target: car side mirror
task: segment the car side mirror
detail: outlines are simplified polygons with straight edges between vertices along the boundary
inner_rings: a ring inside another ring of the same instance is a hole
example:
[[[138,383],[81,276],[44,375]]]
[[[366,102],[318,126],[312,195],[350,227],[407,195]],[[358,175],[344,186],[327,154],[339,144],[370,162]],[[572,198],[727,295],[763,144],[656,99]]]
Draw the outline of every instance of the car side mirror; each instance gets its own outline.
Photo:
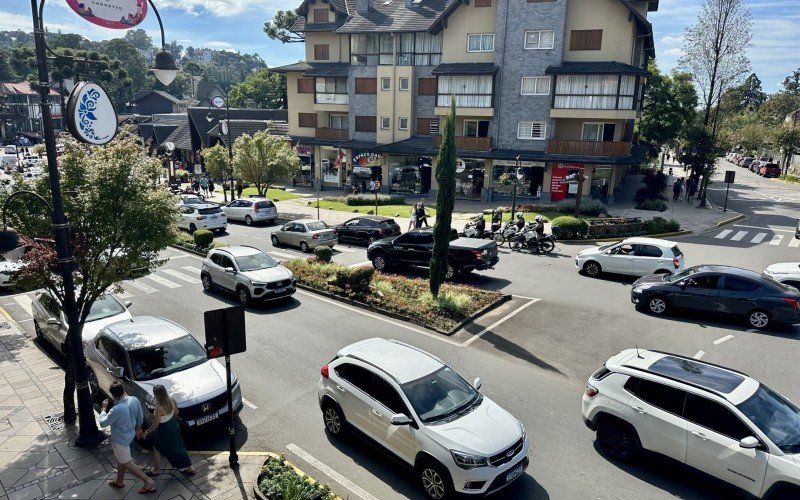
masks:
[[[130,308],[132,306],[133,302],[129,300],[127,302],[126,300],[124,304],[126,308]]]
[[[474,379],[473,386],[476,390],[479,390],[481,388],[482,384],[480,377],[478,377]]]
[[[409,425],[413,423],[412,419],[403,413],[393,414],[390,420],[391,424],[399,426],[405,425]]]
[[[123,378],[124,374],[124,368],[119,366],[117,366],[110,370],[111,374],[117,378]]]
[[[756,438],[752,436],[748,436],[741,439],[739,443],[739,446],[744,449],[755,449],[760,447],[761,445],[760,441]]]
[[[51,317],[46,320],[46,323],[49,325],[59,326],[60,325],[60,321],[56,318],[55,317]]]
[[[227,267],[223,270],[227,273],[234,273],[236,272],[234,268],[232,267]]]

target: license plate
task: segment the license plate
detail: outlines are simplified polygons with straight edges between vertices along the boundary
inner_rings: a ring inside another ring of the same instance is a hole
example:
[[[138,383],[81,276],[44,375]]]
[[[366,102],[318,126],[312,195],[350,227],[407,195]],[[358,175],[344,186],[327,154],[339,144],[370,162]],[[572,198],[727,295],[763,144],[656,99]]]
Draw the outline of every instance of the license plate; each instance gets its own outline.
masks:
[[[509,482],[513,480],[522,474],[524,469],[522,464],[520,464],[512,470],[506,474],[506,482]]]
[[[281,293],[286,291],[286,287],[282,288],[279,288],[275,290],[276,295],[277,293]]]
[[[218,418],[218,412],[214,412],[214,413],[196,419],[196,425],[202,425]]]

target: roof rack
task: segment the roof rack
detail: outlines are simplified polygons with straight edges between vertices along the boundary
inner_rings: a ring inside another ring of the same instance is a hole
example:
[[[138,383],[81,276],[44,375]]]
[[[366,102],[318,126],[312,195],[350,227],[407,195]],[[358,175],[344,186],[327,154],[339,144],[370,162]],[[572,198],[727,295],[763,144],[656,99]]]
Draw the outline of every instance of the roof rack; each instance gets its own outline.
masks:
[[[371,366],[387,375],[389,377],[394,381],[399,384],[401,384],[396,377],[377,365],[371,362],[366,360],[359,356],[351,354],[346,354],[345,357],[349,357]]]

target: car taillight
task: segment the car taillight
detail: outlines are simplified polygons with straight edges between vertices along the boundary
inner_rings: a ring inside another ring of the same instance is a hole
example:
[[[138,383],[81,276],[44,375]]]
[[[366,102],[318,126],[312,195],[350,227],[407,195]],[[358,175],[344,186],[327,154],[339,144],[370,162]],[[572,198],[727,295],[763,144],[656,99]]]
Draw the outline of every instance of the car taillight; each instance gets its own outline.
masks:
[[[330,378],[329,377],[329,367],[327,364],[323,366],[320,371],[322,377],[326,379]]]
[[[599,390],[595,387],[589,384],[586,385],[585,393],[588,397],[592,397],[596,396],[599,392]]]
[[[320,234],[314,234],[313,236],[312,234],[312,239],[314,240],[318,240],[320,238]]]
[[[789,304],[792,308],[796,310],[800,309],[800,300],[797,299],[784,297],[783,300],[785,303]]]
[[[680,265],[680,262],[678,258],[676,256],[672,261],[675,269],[678,269]]]
[[[474,255],[477,260],[481,260],[484,256],[485,255],[485,251],[483,250],[471,250],[472,254]]]

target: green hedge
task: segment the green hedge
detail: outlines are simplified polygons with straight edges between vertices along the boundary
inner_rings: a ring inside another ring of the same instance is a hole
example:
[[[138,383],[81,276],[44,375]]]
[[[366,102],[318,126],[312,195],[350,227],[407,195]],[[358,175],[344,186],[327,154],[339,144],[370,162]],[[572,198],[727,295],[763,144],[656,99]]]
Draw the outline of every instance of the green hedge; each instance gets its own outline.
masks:
[[[268,498],[272,499],[293,500],[305,500],[309,499],[322,500],[332,500],[336,497],[331,493],[328,485],[315,482],[308,477],[300,474],[282,456],[278,458],[270,458],[263,467],[257,479],[258,487],[261,493]]]
[[[635,205],[635,209],[645,210],[658,211],[662,212],[668,209],[668,205],[666,200],[660,199],[655,200],[645,200]]]
[[[641,203],[647,200],[665,199],[664,193],[667,187],[667,178],[663,172],[650,169],[645,171],[644,178],[644,182],[645,186],[636,191],[634,199],[637,203]]]
[[[325,197],[324,200],[343,203],[349,206],[374,206],[376,203],[376,196],[372,194],[367,193],[363,194],[356,194],[344,196],[332,197]],[[400,205],[405,204],[405,200],[404,196],[394,194],[390,195],[384,194],[377,194],[377,203],[379,206],[390,205]]]
[[[550,222],[553,228],[558,228],[557,233],[557,237],[560,239],[580,239],[586,236],[589,227],[587,222],[572,216],[561,216],[554,219]]]
[[[359,295],[366,295],[370,293],[370,286],[374,273],[374,269],[370,266],[361,266],[353,268],[347,267],[337,268],[333,276],[330,281],[331,284],[346,291]]]
[[[680,223],[673,219],[667,220],[661,217],[656,216],[651,220],[644,222],[643,227],[645,234],[655,234],[676,232],[680,231]]]
[[[640,235],[644,232],[642,219],[634,218],[616,218],[612,219],[598,219],[590,222],[588,230],[588,237],[594,239],[599,239],[634,236]]]
[[[193,240],[196,246],[206,248],[210,247],[214,240],[214,236],[212,232],[208,230],[202,229],[197,229],[193,234]]]
[[[580,206],[580,215],[597,216],[601,214],[607,214],[608,212],[604,204],[598,200],[592,199],[587,200],[582,200]],[[556,203],[553,208],[556,212],[563,213],[574,213],[575,205],[575,199],[565,199]]]
[[[315,258],[319,261],[323,263],[327,263],[331,262],[332,256],[332,248],[328,246],[319,246],[314,249]]]

